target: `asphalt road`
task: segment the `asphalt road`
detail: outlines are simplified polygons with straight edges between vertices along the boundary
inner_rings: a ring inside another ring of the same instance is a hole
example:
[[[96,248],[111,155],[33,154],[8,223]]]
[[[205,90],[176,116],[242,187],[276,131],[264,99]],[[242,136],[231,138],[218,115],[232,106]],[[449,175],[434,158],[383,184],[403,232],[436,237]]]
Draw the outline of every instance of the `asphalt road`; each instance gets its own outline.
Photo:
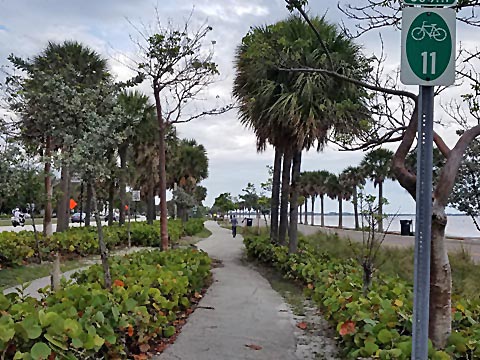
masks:
[[[24,230],[29,231],[33,231],[33,226],[31,225],[26,225],[22,227],[20,226],[14,227],[10,225],[11,226],[0,226],[0,232],[6,231],[10,231],[19,232]],[[40,219],[39,223],[36,223],[36,227],[37,231],[43,231],[43,226],[41,221]],[[69,226],[72,227],[79,227],[81,223],[70,223]],[[138,216],[136,221],[145,221],[145,217],[142,217]],[[56,231],[56,224],[52,224],[53,233],[54,232]],[[91,220],[91,225],[95,225],[95,220]],[[102,222],[103,225],[107,225],[107,222]],[[132,223],[135,220],[131,219]],[[82,226],[84,226],[83,223]]]
[[[447,238],[446,243],[447,251],[450,253],[454,253],[462,250],[463,249],[469,252],[475,263],[480,263],[480,238],[467,238],[461,239],[451,238]],[[362,232],[358,231],[328,227],[312,226],[299,224],[298,227],[299,231],[306,235],[311,235],[318,232],[335,233],[339,236],[349,238],[353,241],[362,241]],[[395,234],[387,234],[383,245],[388,246],[406,248],[414,246],[415,238],[414,236],[403,236]]]

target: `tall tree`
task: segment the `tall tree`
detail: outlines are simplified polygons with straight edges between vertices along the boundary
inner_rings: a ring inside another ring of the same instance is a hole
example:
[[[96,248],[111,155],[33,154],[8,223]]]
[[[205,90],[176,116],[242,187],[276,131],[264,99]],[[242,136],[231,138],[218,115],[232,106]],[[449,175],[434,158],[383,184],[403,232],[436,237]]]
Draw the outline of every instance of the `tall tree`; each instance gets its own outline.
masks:
[[[158,17],[154,33],[148,30],[139,34],[141,38],[137,43],[141,59],[137,64],[138,71],[151,82],[155,103],[158,124],[159,180],[161,243],[161,247],[165,252],[168,248],[167,205],[166,193],[167,189],[166,162],[166,137],[168,128],[174,124],[185,123],[206,115],[212,115],[225,112],[228,108],[217,108],[205,111],[189,113],[192,107],[189,103],[195,99],[207,86],[213,82],[215,76],[219,73],[216,64],[213,60],[213,48],[209,50],[205,49],[205,39],[212,28],[205,24],[195,31],[190,30],[188,20],[183,28],[175,28],[171,23],[167,27],[163,27]]]
[[[326,135],[331,128],[338,134],[352,131],[351,121],[360,114],[368,117],[368,113],[360,100],[362,94],[343,84],[332,81],[325,81],[324,77],[297,75],[282,71],[283,66],[303,61],[317,67],[327,61],[318,40],[308,27],[307,23],[297,17],[291,17],[285,20],[264,28],[254,28],[244,37],[237,53],[237,75],[234,92],[241,101],[240,107],[244,122],[253,129],[257,137],[257,142],[263,147],[267,141],[281,148],[284,154],[282,173],[282,197],[280,211],[279,242],[285,244],[288,212],[288,201],[290,197],[289,180],[293,158],[298,165],[301,161],[301,151],[316,146],[321,151],[326,141]],[[312,19],[327,39],[337,63],[350,73],[361,74],[365,69],[365,61],[359,54],[359,48],[339,32],[336,27],[319,18]],[[292,213],[298,210],[295,201],[297,189],[295,185],[290,204]],[[296,166],[292,175],[292,181],[296,181],[300,168]],[[297,233],[294,229],[290,234],[290,241],[296,243]],[[298,219],[292,216],[289,227],[295,229]]]
[[[324,213],[324,199],[326,194],[328,197],[328,181],[329,177],[333,174],[325,170],[321,170],[323,171],[318,171],[315,177],[314,176],[315,182],[315,187],[320,199],[321,217],[321,227],[325,226]]]
[[[348,186],[352,189],[352,201],[354,208],[355,228],[356,230],[360,229],[358,205],[358,187],[365,185],[365,177],[361,167],[356,167],[350,166],[343,170],[341,174],[344,182]]]
[[[148,114],[153,109],[150,104],[147,96],[137,91],[123,91],[118,95],[117,100],[118,104],[116,108],[115,115],[117,120],[118,130],[121,133],[123,141],[119,144],[117,149],[120,160],[119,187],[120,208],[119,209],[119,224],[121,225],[125,223],[126,212],[125,208],[127,204],[126,195],[126,188],[128,180],[128,174],[127,163],[129,150],[132,151],[131,146],[136,139],[141,139],[141,135],[138,133],[137,128],[142,121],[148,121]]]
[[[69,211],[69,184],[70,180],[69,159],[77,137],[84,131],[87,120],[82,109],[84,98],[89,96],[102,81],[108,80],[110,76],[107,71],[106,60],[89,48],[77,42],[67,41],[63,43],[48,43],[47,47],[38,55],[31,59],[24,60],[13,55],[8,58],[15,67],[26,75],[22,77],[11,77],[12,81],[16,86],[12,104],[14,110],[21,114],[21,125],[22,137],[34,151],[43,153],[45,161],[45,181],[46,201],[44,221],[44,234],[51,234],[52,191],[51,186],[51,163],[56,149],[62,149],[62,156],[58,158],[62,168],[62,197],[59,202],[57,231],[68,229]]]
[[[378,225],[378,231],[383,233],[383,221],[379,221],[383,218],[383,184],[385,180],[390,179],[394,180],[394,176],[392,167],[393,151],[384,148],[380,148],[371,151],[366,154],[362,160],[360,166],[366,177],[373,181],[375,188],[378,184],[378,216],[379,220]]]
[[[89,102],[84,103],[84,110],[88,115],[88,125],[87,130],[81,136],[76,139],[76,144],[74,153],[71,159],[71,163],[74,167],[79,175],[83,179],[91,186],[92,194],[93,211],[95,216],[101,260],[104,273],[104,284],[105,288],[110,289],[112,284],[108,259],[108,250],[105,243],[101,219],[98,207],[98,203],[97,188],[99,183],[108,181],[115,172],[116,168],[112,163],[110,154],[124,141],[126,136],[122,124],[117,121],[117,117],[114,113],[114,108],[117,102],[117,88],[109,81],[105,81],[95,92]]]
[[[197,184],[208,177],[208,158],[204,146],[193,140],[182,139],[173,147],[172,151],[171,158],[167,165],[167,185],[170,189],[174,189],[175,183],[189,195],[194,197]],[[179,217],[186,221],[187,213],[188,208],[179,205]],[[194,202],[191,206],[195,205]]]

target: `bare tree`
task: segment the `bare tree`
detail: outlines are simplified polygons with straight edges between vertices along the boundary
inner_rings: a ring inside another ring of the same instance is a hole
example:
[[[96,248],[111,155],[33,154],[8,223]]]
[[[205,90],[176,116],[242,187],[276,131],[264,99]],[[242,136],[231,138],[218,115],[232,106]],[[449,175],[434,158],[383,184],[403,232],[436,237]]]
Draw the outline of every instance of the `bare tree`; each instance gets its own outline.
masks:
[[[156,111],[159,128],[159,139],[158,144],[160,159],[159,158],[161,227],[161,246],[163,250],[168,250],[167,207],[166,192],[167,188],[166,173],[165,137],[168,128],[175,124],[186,123],[204,116],[221,114],[229,110],[231,106],[219,106],[204,110],[200,110],[191,105],[197,100],[200,100],[203,91],[214,82],[215,76],[219,74],[217,65],[213,60],[213,40],[209,49],[206,45],[205,40],[212,28],[205,23],[195,30],[190,29],[191,16],[186,21],[183,27],[176,27],[170,22],[165,25],[161,23],[159,14],[157,10],[156,15],[156,23],[154,27],[146,27],[142,30],[134,26],[139,36],[138,40],[132,38],[139,51],[139,59],[134,61],[138,72],[151,83],[155,100]]]

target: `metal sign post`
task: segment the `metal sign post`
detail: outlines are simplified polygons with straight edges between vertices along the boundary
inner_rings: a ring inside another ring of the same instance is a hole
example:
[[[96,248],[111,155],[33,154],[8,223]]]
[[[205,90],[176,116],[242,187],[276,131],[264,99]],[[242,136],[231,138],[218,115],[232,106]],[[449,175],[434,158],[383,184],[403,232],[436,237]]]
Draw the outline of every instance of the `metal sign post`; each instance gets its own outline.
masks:
[[[402,45],[401,82],[407,85],[420,85],[418,128],[416,202],[416,229],[414,266],[414,305],[413,322],[412,355],[411,360],[428,360],[429,305],[430,291],[430,264],[431,242],[432,204],[433,142],[434,90],[434,86],[439,85],[447,86],[453,84],[455,79],[455,52],[456,18],[454,9],[423,8],[423,6],[450,6],[455,4],[456,0],[403,0],[404,4],[422,6],[404,8],[402,12]]]
[[[414,299],[412,359],[419,360],[428,360],[428,337],[429,315],[430,269],[431,235],[432,205],[432,183],[433,161],[433,123],[434,101],[434,86],[420,86],[418,130],[417,163],[416,206],[416,230],[414,266]]]

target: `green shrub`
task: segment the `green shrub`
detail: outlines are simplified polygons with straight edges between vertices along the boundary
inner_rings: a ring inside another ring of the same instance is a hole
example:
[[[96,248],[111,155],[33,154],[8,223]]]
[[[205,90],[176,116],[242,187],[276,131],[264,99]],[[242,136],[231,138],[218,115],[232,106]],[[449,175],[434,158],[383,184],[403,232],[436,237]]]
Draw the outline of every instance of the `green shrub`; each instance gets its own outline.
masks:
[[[335,258],[328,254],[322,253],[303,238],[299,242],[299,253],[289,256],[287,248],[273,245],[267,237],[247,236],[244,241],[249,255],[274,266],[288,277],[299,280],[307,285],[306,292],[321,307],[323,316],[335,326],[339,341],[345,351],[346,358],[373,357],[383,359],[409,359],[411,355],[411,346],[413,290],[411,284],[398,277],[377,275],[369,293],[364,296],[362,290],[362,271],[355,261]],[[430,359],[467,359],[480,357],[480,301],[462,301],[456,302],[452,310],[454,313],[453,332],[449,339],[449,344],[445,351],[435,351],[431,346]]]
[[[149,350],[160,338],[172,336],[175,332],[174,324],[178,314],[189,308],[191,299],[204,287],[210,273],[210,260],[206,253],[195,250],[184,250],[141,252],[119,258],[111,259],[111,272],[114,285],[110,292],[102,288],[103,278],[101,267],[96,265],[76,275],[77,283],[69,285],[62,290],[47,296],[41,302],[29,297],[23,298],[16,294],[0,295],[0,351],[2,358],[29,359],[47,359],[52,352],[59,358],[73,359],[82,358],[131,358],[133,354],[143,353]]]
[[[54,234],[48,240],[38,233],[42,255],[43,259],[49,259],[53,253],[60,252],[63,256],[72,257],[85,256],[98,253],[98,236],[96,227],[73,227],[64,232]],[[35,240],[33,231],[23,231],[19,232],[0,232],[0,253],[5,264],[9,265],[19,265],[31,260],[35,253]],[[153,225],[149,225],[144,222],[134,222],[130,224],[132,246],[151,247],[160,247],[160,221],[155,221]],[[171,243],[176,243],[184,234],[193,235],[203,230],[203,221],[199,219],[192,219],[184,224],[178,220],[168,220],[168,230]],[[121,226],[115,224],[111,226],[103,226],[104,238],[107,248],[112,249],[121,246],[125,246],[128,242],[128,224]]]
[[[201,232],[204,228],[204,221],[203,219],[195,218],[191,218],[186,222],[184,224],[184,231],[187,236],[192,236]]]

